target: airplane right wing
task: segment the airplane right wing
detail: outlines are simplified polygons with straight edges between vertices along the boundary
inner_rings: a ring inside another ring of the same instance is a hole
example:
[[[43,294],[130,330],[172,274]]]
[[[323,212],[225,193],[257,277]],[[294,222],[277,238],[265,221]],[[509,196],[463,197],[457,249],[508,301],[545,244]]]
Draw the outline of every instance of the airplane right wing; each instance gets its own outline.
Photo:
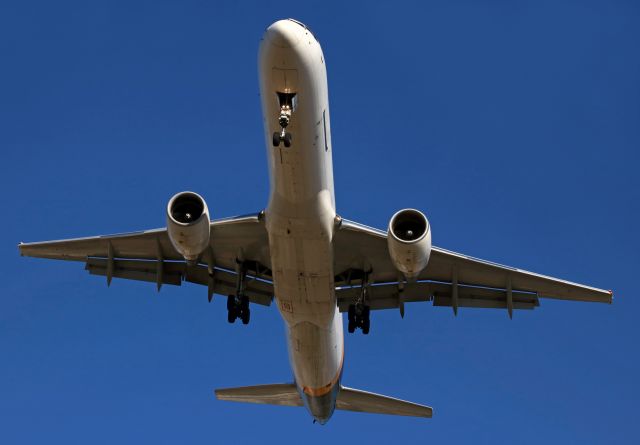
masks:
[[[612,303],[612,292],[583,285],[467,256],[434,246],[427,267],[419,274],[417,283],[405,283],[392,263],[388,252],[386,232],[343,219],[334,239],[335,267],[338,274],[336,279],[338,304],[343,313],[360,296],[364,271],[370,271],[368,278],[370,283],[366,303],[372,309],[403,308],[404,302],[430,301],[435,306],[451,306],[456,313],[458,307],[505,308],[511,314],[514,309],[533,309],[539,305],[538,297],[578,301]]]

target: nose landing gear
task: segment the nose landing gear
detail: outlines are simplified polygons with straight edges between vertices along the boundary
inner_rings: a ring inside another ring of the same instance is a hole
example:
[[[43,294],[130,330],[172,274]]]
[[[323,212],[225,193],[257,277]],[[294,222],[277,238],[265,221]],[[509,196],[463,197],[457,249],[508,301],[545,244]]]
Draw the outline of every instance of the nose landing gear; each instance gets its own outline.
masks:
[[[280,114],[278,120],[281,130],[273,133],[273,147],[279,147],[281,142],[283,142],[285,147],[290,147],[292,142],[292,137],[291,133],[287,132],[286,129],[289,125],[294,107],[295,97],[295,93],[277,93],[280,106]]]
[[[291,133],[287,132],[286,131],[284,127],[283,127],[280,132],[274,132],[273,135],[273,144],[274,148],[279,146],[281,142],[284,142],[284,146],[288,149],[291,145],[292,141],[292,137]]]

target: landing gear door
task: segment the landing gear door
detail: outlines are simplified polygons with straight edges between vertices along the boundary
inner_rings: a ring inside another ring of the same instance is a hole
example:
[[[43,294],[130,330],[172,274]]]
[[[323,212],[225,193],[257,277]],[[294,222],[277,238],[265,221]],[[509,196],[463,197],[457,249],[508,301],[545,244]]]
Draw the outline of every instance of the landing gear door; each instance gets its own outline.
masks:
[[[272,76],[273,84],[278,92],[290,93],[294,93],[298,91],[298,74],[297,70],[293,69],[284,69],[272,68]]]

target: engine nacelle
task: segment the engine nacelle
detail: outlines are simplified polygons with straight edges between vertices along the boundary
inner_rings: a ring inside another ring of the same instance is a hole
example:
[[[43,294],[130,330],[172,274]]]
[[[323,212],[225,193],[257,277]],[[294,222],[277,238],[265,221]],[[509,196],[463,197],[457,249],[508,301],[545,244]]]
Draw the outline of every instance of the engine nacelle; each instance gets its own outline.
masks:
[[[415,279],[418,275],[427,265],[430,257],[431,249],[431,236],[430,225],[425,215],[420,211],[413,209],[403,209],[394,214],[389,223],[387,238],[388,242],[388,249],[394,266],[409,280]]]
[[[169,201],[167,208],[167,230],[170,241],[176,250],[188,261],[196,261],[201,253],[209,246],[210,228],[210,221],[208,208],[203,198],[195,192],[186,191],[174,195]]]

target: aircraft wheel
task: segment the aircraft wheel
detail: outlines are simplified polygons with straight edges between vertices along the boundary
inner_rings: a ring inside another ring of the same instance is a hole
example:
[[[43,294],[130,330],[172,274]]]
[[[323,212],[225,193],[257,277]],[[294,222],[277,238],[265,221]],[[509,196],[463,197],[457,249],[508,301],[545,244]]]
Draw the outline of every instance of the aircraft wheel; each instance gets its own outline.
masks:
[[[288,148],[289,147],[291,146],[292,141],[292,137],[291,133],[286,133],[284,137],[284,146]]]
[[[245,325],[246,325],[249,323],[250,319],[250,310],[247,306],[247,308],[243,308],[241,316],[242,323]]]
[[[355,306],[353,305],[349,305],[348,310],[348,319],[349,323],[355,323]]]
[[[350,333],[354,333],[355,329],[355,321],[351,320],[349,320],[348,323],[348,332]]]
[[[231,295],[229,295],[227,301],[227,309],[228,311],[232,311],[235,307],[235,296]]]
[[[274,147],[278,147],[280,144],[280,133],[278,132],[274,132],[272,142],[273,140],[273,145]]]
[[[368,319],[364,319],[362,325],[362,331],[364,335],[367,335],[369,333],[370,327],[370,320]]]
[[[228,322],[230,323],[234,323],[237,317],[237,314],[234,308],[228,310]]]

